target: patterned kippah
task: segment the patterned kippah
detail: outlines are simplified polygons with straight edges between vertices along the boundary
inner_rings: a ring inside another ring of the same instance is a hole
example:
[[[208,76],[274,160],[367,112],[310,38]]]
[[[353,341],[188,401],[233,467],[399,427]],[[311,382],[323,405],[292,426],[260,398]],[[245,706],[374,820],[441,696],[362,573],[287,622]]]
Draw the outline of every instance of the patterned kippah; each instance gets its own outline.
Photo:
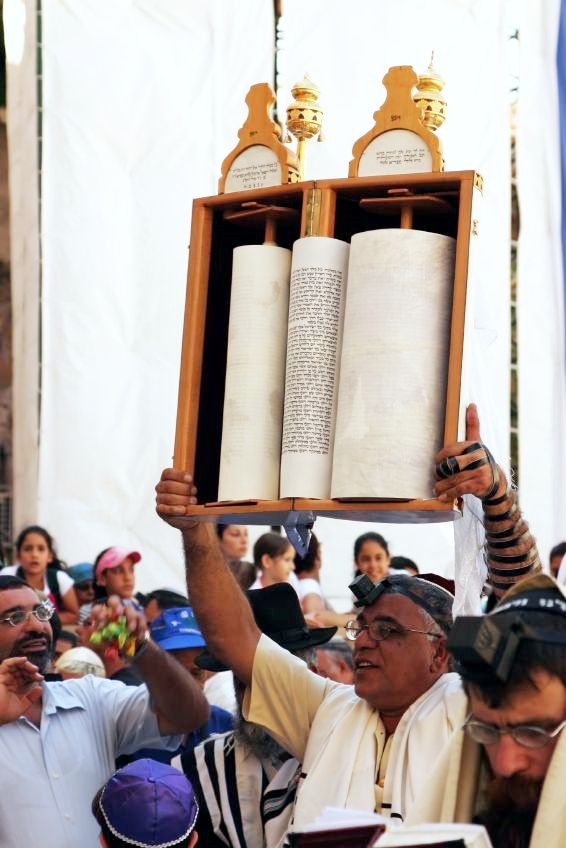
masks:
[[[376,584],[367,600],[363,599],[357,600],[355,606],[363,606],[376,601],[382,594],[401,594],[408,598],[427,612],[442,629],[445,633],[449,632],[453,624],[452,607],[454,600],[454,595],[446,588],[440,585],[435,575],[391,575]]]

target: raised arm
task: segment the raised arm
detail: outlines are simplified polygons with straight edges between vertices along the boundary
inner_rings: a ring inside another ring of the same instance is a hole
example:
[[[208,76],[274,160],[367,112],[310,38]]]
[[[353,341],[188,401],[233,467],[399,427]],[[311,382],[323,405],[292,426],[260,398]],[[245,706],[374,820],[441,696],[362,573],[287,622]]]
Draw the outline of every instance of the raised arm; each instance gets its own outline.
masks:
[[[233,670],[236,676],[247,685],[251,680],[254,655],[261,634],[256,624],[249,604],[232,574],[219,547],[218,540],[211,524],[207,522],[191,522],[186,518],[179,520],[185,514],[186,506],[196,502],[196,491],[191,476],[174,469],[165,469],[156,488],[157,511],[161,518],[171,525],[181,530],[184,549],[188,592],[193,608],[209,650]]]
[[[502,469],[495,461],[487,448],[481,443],[479,418],[475,405],[471,404],[466,412],[466,441],[448,446],[439,452],[435,458],[438,481],[434,489],[440,500],[449,501],[466,494],[472,494],[481,499],[484,512],[484,523],[486,534],[486,553],[489,581],[498,598],[512,585],[527,576],[542,570],[535,540],[530,533],[528,525],[522,516],[518,505],[517,492],[510,486]]]

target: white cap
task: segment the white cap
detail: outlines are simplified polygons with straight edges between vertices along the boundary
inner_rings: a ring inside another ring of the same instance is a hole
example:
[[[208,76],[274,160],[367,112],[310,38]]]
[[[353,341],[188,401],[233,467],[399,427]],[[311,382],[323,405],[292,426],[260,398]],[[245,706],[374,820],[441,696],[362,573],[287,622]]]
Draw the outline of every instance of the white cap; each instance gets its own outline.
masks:
[[[64,673],[84,676],[90,674],[99,677],[104,677],[106,676],[103,662],[94,651],[86,647],[76,647],[65,651],[59,658],[55,664],[55,668],[58,673]]]

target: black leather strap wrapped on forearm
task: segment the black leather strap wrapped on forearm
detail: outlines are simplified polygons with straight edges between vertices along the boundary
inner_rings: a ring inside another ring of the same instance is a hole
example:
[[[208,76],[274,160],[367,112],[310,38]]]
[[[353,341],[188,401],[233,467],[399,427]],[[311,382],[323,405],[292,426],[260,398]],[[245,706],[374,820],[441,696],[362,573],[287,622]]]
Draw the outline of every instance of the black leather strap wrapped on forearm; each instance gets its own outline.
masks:
[[[521,579],[542,569],[536,543],[529,530],[528,525],[523,519],[517,503],[516,492],[508,485],[502,472],[498,470],[497,478],[498,484],[495,489],[491,488],[482,499],[484,511],[484,523],[486,534],[486,560],[488,568],[489,581],[496,593],[500,595]]]

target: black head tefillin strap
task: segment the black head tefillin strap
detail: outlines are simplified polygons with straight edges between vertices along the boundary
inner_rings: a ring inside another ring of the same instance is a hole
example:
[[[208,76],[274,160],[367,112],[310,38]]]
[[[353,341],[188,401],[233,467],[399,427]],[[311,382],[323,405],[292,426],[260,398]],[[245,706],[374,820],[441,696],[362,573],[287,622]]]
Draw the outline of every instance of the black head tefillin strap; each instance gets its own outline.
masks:
[[[491,614],[481,617],[457,617],[448,639],[447,646],[459,664],[465,668],[466,678],[479,681],[494,676],[501,682],[506,683],[509,679],[518,649],[522,641],[535,641],[566,646],[566,630],[561,631],[535,627],[525,622],[522,616],[522,612],[549,613],[566,617],[566,599],[542,590],[514,597],[497,607]],[[500,622],[499,617],[503,613],[515,613],[510,620]]]
[[[418,592],[413,592],[404,580],[402,575],[392,578],[388,577],[375,584],[367,575],[362,574],[349,584],[349,588],[356,597],[354,607],[364,607],[372,604],[384,594],[400,594],[405,596],[427,612],[443,630],[448,631],[447,625],[438,619],[438,613]],[[444,591],[450,598],[450,593],[441,587],[431,583],[429,585],[434,585],[437,590]],[[408,581],[419,581],[419,577],[408,577]],[[421,580],[421,584],[428,581]]]

